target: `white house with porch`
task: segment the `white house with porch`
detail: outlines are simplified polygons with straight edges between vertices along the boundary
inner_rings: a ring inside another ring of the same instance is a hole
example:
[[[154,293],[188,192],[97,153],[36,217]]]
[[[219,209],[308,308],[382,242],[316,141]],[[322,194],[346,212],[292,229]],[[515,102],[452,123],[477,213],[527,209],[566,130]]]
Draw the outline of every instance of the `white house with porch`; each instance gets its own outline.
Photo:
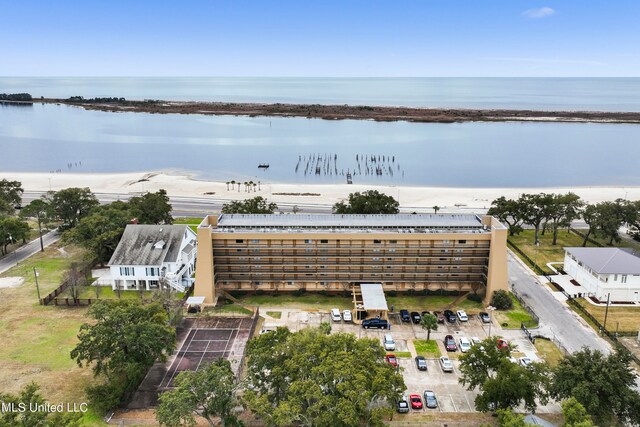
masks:
[[[610,293],[610,302],[640,302],[640,258],[625,250],[617,248],[601,248],[565,247],[564,271],[568,274],[594,297],[602,302],[606,302]]]
[[[108,264],[109,266],[113,289],[128,290],[148,290],[159,289],[163,283],[178,291],[183,291],[193,283],[192,275],[194,271],[197,252],[196,243],[196,234],[186,225],[151,225],[129,224],[126,228],[122,237],[115,251]]]

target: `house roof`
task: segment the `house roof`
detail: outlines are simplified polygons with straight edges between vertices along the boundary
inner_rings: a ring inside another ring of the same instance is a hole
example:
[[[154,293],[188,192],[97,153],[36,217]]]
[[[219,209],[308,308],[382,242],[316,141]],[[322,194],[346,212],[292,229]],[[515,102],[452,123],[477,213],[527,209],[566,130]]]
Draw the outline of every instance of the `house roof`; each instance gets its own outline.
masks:
[[[360,285],[364,308],[366,310],[388,310],[388,308],[382,285],[378,283],[374,284],[362,284]]]
[[[596,273],[601,274],[640,274],[640,258],[627,251],[617,248],[595,248],[573,247],[565,247],[564,249],[582,263]]]
[[[165,262],[173,262],[177,261],[179,255],[181,243],[184,237],[185,232],[189,230],[191,238],[195,238],[195,233],[188,229],[188,225],[151,225],[129,224],[126,227],[123,235],[114,253],[109,262],[109,265],[149,265],[158,266]]]

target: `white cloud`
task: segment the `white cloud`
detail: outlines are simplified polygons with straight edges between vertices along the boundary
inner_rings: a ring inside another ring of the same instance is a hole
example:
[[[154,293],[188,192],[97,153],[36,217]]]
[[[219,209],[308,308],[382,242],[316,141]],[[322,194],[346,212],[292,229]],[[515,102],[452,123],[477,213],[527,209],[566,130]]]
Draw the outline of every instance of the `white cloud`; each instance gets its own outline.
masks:
[[[524,11],[522,15],[527,17],[530,18],[536,19],[541,18],[555,14],[555,10],[549,7],[546,7],[546,6],[541,8],[531,9]]]

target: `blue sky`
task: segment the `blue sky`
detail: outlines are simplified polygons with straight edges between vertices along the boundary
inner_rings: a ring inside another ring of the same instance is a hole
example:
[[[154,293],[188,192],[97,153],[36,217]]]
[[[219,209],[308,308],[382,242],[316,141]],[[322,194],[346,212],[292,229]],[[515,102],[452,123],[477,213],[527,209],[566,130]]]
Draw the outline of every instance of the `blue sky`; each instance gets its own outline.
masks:
[[[640,76],[640,2],[633,0],[606,1],[442,0],[394,1],[302,1],[167,1],[116,0],[58,1],[0,0],[0,56],[0,75],[7,76],[426,76]]]

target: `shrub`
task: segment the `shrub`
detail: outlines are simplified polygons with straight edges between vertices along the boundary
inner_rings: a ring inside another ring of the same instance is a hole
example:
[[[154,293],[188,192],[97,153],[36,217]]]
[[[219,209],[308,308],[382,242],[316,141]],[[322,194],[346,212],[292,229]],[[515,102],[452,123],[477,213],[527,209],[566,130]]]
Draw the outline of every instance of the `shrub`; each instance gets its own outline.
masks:
[[[304,295],[306,293],[306,289],[305,288],[301,288],[295,291],[294,291],[293,295],[297,297]]]
[[[328,322],[321,322],[319,326],[320,329],[324,334],[329,335],[331,332],[332,328],[330,323]]]
[[[467,299],[474,302],[481,303],[482,301],[482,297],[479,295],[475,293],[472,293],[467,295]]]
[[[500,310],[507,310],[513,308],[513,301],[508,291],[503,290],[495,291],[491,300],[491,305],[495,307]]]

